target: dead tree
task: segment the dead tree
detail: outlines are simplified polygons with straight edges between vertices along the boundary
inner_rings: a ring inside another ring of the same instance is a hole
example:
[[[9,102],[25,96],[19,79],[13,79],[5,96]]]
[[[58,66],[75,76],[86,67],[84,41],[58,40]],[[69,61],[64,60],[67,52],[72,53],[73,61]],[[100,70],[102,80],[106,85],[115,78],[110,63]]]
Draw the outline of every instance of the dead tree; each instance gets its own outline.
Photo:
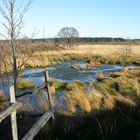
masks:
[[[2,38],[6,40],[6,45],[8,45],[9,46],[5,49],[9,49],[11,51],[12,59],[11,61],[13,69],[12,67],[13,74],[12,72],[12,74],[14,82],[14,87],[16,92],[17,80],[19,72],[19,67],[20,67],[24,64],[21,64],[21,66],[18,66],[18,55],[19,57],[18,51],[19,53],[20,37],[22,36],[21,31],[23,27],[23,18],[25,14],[28,10],[30,6],[31,2],[31,0],[27,0],[26,2],[23,0],[22,0],[20,5],[18,5],[19,3],[14,0],[1,0],[0,3],[0,12],[3,18],[2,25],[6,31],[5,35],[3,32],[1,35]],[[4,63],[6,63],[4,59],[3,62],[4,66],[5,64],[5,69],[7,69],[7,64]],[[2,56],[4,53],[2,54],[2,50],[1,53]],[[26,59],[25,62],[27,61]]]
[[[131,62],[132,54],[133,53],[132,50],[132,46],[129,42],[121,48],[120,52],[120,56],[123,64],[125,65]]]

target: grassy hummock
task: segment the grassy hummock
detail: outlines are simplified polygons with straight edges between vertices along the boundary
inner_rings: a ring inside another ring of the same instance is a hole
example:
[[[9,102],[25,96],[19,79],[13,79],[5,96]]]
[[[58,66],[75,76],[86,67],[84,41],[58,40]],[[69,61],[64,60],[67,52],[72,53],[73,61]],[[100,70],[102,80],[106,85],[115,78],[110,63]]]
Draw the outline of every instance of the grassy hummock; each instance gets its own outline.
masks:
[[[22,90],[31,89],[35,88],[35,83],[33,81],[26,79],[18,79],[17,86],[18,89]]]

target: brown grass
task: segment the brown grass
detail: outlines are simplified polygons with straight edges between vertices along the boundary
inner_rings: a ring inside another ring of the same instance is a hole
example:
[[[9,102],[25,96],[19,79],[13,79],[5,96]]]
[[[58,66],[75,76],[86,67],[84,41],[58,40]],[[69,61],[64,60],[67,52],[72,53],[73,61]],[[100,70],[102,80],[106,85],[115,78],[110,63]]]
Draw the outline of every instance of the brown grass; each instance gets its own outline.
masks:
[[[47,66],[53,64],[62,63],[60,62],[64,60],[62,59],[70,59],[74,58],[77,59],[81,59],[86,57],[89,58],[93,56],[100,56],[104,57],[108,60],[119,61],[116,59],[120,59],[120,53],[123,47],[123,45],[78,45],[74,48],[66,50],[48,51],[43,51],[35,52],[32,58],[27,63],[28,66],[37,67],[41,67]],[[132,45],[132,56],[131,56],[133,61],[138,61],[140,60],[139,55],[140,57],[140,45]]]
[[[42,51],[41,54],[45,56],[46,54],[46,56],[51,55],[57,55],[55,56],[59,55],[58,56],[69,54],[82,54],[80,55],[87,54],[95,55],[108,56],[112,56],[112,55],[117,53],[115,52],[119,52],[122,49],[123,45],[76,45],[78,46],[74,46],[76,47],[71,49],[66,50],[52,51],[46,51],[48,52]],[[132,52],[137,55],[140,55],[140,45],[132,45]],[[40,55],[40,53],[36,52],[35,51],[34,55]]]
[[[103,81],[96,82],[92,90],[93,92],[93,94],[88,94],[86,91],[85,85],[81,82],[77,80],[67,85],[66,88],[67,92],[64,99],[68,108],[68,112],[69,110],[72,114],[80,111],[85,113],[82,114],[87,114],[84,112],[100,111],[103,110],[111,110],[117,107],[117,104],[124,104],[127,106],[132,107],[139,105],[140,93],[140,85],[139,81],[140,75],[139,76],[140,70],[140,69],[136,69],[132,70],[125,69],[120,72],[119,77],[106,79],[102,80]],[[131,76],[127,76],[130,75],[131,73]]]
[[[139,121],[140,115],[140,101],[139,103],[140,97],[139,98],[140,85],[139,80],[140,76],[139,74],[140,70],[130,70],[126,69],[120,72],[120,77],[111,78],[98,82],[98,86],[93,87],[93,94],[86,93],[85,88],[81,88],[81,86],[76,83],[81,83],[80,81],[76,82],[71,82],[73,83],[67,85],[68,90],[65,96],[65,100],[69,110],[66,112],[57,112],[55,124],[51,131],[46,136],[52,139],[59,139],[63,140],[68,139],[68,140],[72,139],[93,140],[91,139],[100,140],[117,140],[117,139],[121,140],[128,139],[126,140],[138,139],[140,125]],[[116,86],[115,82],[121,86],[120,90],[114,86]],[[132,86],[136,89],[133,92],[133,88],[128,88]],[[44,132],[43,134],[45,138],[46,131]],[[131,74],[131,76],[127,75]]]
[[[115,101],[113,97],[112,99],[112,96],[107,97],[103,94],[96,90],[93,91],[95,92],[91,95],[87,93],[85,88],[82,84],[82,86],[78,85],[76,81],[72,82],[74,83],[68,84],[68,85],[66,89],[68,90],[68,91],[65,96],[64,101],[65,99],[66,104],[68,107],[68,112],[69,110],[72,114],[75,113],[76,113],[80,111],[81,113],[84,112],[88,112],[88,113],[94,110],[109,109],[113,109],[115,106]],[[79,81],[78,81],[78,83],[83,83]]]
[[[31,44],[30,46],[26,47],[23,54],[21,53],[18,55],[20,56],[17,61],[18,61],[19,65],[21,62],[20,62],[21,60],[19,59],[23,59],[23,57],[25,61],[27,56],[28,57],[25,52],[27,51],[27,53],[30,52],[34,52],[32,56],[21,69],[23,69],[26,67],[46,67],[50,65],[52,65],[59,64],[65,60],[75,59],[79,59],[81,60],[86,59],[90,59],[94,56],[99,56],[104,58],[103,63],[107,63],[105,61],[113,63],[113,62],[117,63],[116,62],[120,63],[122,49],[127,46],[123,45],[78,45],[73,48],[67,49],[63,49],[61,48],[60,50],[56,49],[57,50],[39,49],[35,49],[41,47],[40,45]],[[140,60],[140,45],[131,45],[132,51],[131,56],[131,60],[134,62],[139,62]],[[7,57],[6,56],[8,68],[8,72],[12,70],[11,62],[12,63],[11,59]],[[1,73],[5,72],[4,71],[4,69],[1,64]]]
[[[17,83],[17,88],[22,90],[29,89],[33,89],[35,87],[35,83],[33,81],[26,79],[19,79]]]
[[[5,99],[6,101],[6,98],[2,92],[1,90],[0,93],[0,111],[1,111],[7,108],[8,107],[8,103],[7,102],[3,102]]]

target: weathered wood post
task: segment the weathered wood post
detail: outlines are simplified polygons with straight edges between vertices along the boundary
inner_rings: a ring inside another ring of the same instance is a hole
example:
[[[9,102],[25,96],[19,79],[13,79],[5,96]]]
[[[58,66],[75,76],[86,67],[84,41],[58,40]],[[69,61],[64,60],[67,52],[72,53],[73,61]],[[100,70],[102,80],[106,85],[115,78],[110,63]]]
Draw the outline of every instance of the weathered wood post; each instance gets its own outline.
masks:
[[[47,91],[48,98],[49,102],[49,108],[51,111],[52,107],[52,100],[50,90],[50,86],[49,77],[48,70],[45,70],[45,80]]]
[[[45,81],[47,90],[49,103],[50,109],[51,110],[53,110],[52,95],[51,97],[50,86],[49,76],[48,69],[46,69],[45,72]],[[52,117],[52,121],[54,125],[54,118],[55,120],[54,116],[55,117],[53,113]]]
[[[11,115],[11,122],[12,130],[12,134],[13,140],[18,140],[18,136],[17,125],[16,114],[16,110],[12,112]],[[16,103],[15,92],[14,86],[11,86],[10,89],[10,102],[11,104]]]

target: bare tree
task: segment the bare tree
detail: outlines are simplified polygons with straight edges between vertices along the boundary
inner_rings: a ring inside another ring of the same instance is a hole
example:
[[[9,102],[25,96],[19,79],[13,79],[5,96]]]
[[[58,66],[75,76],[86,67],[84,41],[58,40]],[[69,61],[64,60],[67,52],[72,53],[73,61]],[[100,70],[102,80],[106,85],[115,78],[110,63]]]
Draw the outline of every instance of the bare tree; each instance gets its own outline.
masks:
[[[78,38],[79,34],[79,32],[77,31],[78,30],[72,27],[65,27],[63,28],[59,31],[57,36],[61,38],[62,40],[62,44],[67,48],[73,47],[74,43],[76,43],[76,39]]]
[[[122,46],[122,47],[119,53],[121,58],[122,62],[124,65],[129,63],[131,61],[131,57],[133,52],[132,51],[132,47],[131,43],[128,42],[126,45]]]
[[[23,18],[25,14],[28,10],[31,3],[31,0],[27,0],[26,2],[23,0],[19,1],[21,2],[20,4],[15,0],[1,0],[0,3],[0,11],[3,18],[2,24],[4,28],[6,31],[6,33],[1,34],[2,37],[7,40],[6,43],[7,46],[8,44],[8,47],[3,47],[1,47],[1,59],[3,54],[4,54],[3,51],[6,50],[7,52],[7,50],[11,51],[12,58],[10,63],[12,63],[12,67],[13,72],[12,76],[13,76],[14,84],[15,92],[16,90],[17,80],[19,72],[19,68],[21,68],[23,64],[23,63],[19,65],[18,62],[19,59],[18,58],[20,54],[19,52],[20,50],[20,37],[22,36],[21,32],[21,28],[22,30],[24,24],[23,23]],[[7,68],[6,58],[4,58],[4,56],[2,61],[4,65],[6,71],[7,70],[8,72]],[[27,61],[26,59],[24,63]]]
[[[45,34],[46,30],[44,25],[43,32],[43,42],[45,42]]]

